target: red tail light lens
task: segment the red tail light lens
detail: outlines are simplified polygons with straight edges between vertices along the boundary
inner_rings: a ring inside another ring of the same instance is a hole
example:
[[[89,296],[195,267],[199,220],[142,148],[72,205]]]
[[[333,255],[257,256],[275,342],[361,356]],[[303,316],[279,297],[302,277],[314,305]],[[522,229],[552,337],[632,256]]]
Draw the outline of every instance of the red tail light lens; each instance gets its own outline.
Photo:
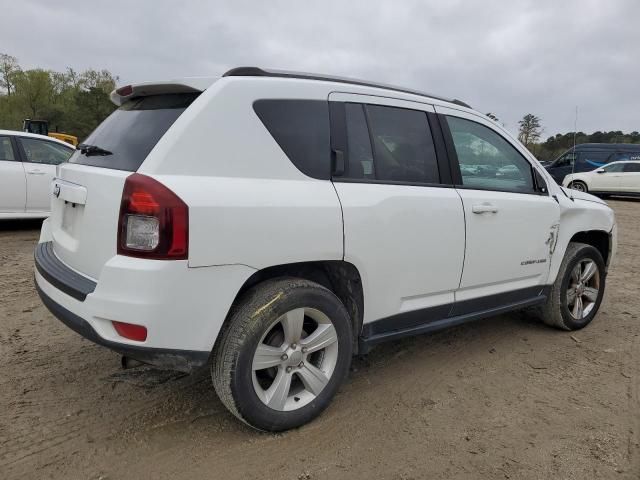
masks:
[[[120,208],[118,234],[118,254],[135,257],[171,260],[183,260],[188,258],[188,207],[175,193],[161,183],[154,179],[138,173],[134,173],[127,178],[124,188]]]
[[[145,341],[147,337],[147,331],[146,327],[139,325],[131,324],[123,322],[111,321],[117,333],[121,336],[128,339],[138,341]]]
[[[125,97],[130,95],[133,93],[133,89],[132,85],[127,85],[116,89],[116,93],[121,96]]]

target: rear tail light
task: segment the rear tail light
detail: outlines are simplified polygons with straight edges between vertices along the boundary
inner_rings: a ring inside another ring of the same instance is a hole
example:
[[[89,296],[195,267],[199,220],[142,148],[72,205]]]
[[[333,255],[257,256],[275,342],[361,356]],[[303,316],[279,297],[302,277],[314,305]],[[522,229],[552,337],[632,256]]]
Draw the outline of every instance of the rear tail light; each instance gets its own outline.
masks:
[[[128,339],[138,341],[145,341],[147,337],[147,331],[146,327],[139,325],[122,322],[112,321],[112,323],[117,333],[121,336]]]
[[[135,257],[171,260],[183,260],[188,258],[188,207],[174,192],[153,178],[135,172],[126,179],[122,197],[119,217],[118,240],[118,254]]]

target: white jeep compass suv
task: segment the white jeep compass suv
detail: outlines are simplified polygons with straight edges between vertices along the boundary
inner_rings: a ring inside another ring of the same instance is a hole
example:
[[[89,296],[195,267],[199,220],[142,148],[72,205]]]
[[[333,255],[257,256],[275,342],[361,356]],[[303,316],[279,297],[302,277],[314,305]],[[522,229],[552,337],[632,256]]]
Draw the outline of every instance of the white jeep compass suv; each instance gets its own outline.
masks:
[[[209,364],[215,389],[224,404],[241,420],[258,429],[277,431],[303,425],[327,407],[349,371],[352,355],[365,353],[379,342],[420,334],[522,308],[534,306],[545,323],[566,330],[582,328],[596,316],[604,291],[607,267],[615,253],[616,231],[613,211],[597,197],[560,188],[533,156],[502,127],[466,104],[400,88],[345,79],[241,67],[217,79],[194,78],[126,86],[111,93],[117,108],[61,168],[51,187],[52,215],[44,224],[35,255],[37,289],[45,305],[66,325],[90,340],[142,362],[185,371]]]

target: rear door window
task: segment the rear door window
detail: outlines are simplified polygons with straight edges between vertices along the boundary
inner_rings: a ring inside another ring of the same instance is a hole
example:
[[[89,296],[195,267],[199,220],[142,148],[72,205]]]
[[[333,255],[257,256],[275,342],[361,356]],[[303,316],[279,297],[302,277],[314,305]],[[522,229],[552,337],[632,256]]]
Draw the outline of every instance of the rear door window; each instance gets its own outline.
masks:
[[[127,171],[137,171],[153,148],[175,121],[197,97],[199,93],[173,94],[154,95],[131,99],[116,110],[96,128],[82,144],[97,146],[108,154],[85,154],[78,150],[70,159],[70,163],[80,164]]]
[[[426,114],[422,111],[375,105],[366,105],[374,152],[376,176],[377,180],[400,182],[438,184],[440,179],[434,144]]]
[[[629,173],[640,173],[640,163],[626,163],[624,167],[624,172]]]
[[[262,99],[253,103],[254,110],[271,135],[292,163],[302,172],[311,177],[319,179],[330,179],[331,160],[328,101],[316,100],[270,99]]]
[[[422,111],[387,106],[353,103],[346,103],[345,108],[347,138],[348,168],[343,178],[370,180],[381,183],[439,184],[440,177],[432,135],[426,113]]]
[[[357,179],[376,179],[371,141],[362,104],[352,103],[346,103],[345,109],[347,137],[348,167],[344,176],[348,178]]]

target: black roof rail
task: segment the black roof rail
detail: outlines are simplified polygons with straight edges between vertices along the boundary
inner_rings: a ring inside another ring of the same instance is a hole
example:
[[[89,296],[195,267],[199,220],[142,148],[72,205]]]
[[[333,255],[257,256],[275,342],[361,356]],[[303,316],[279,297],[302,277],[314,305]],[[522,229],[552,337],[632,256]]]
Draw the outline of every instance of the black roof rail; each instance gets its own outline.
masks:
[[[457,99],[450,99],[407,88],[355,79],[343,77],[322,75],[310,73],[297,72],[278,70],[264,69],[257,67],[237,67],[228,71],[222,75],[223,77],[236,76],[269,77],[275,77],[294,78],[310,80],[318,80],[379,88],[394,91],[416,95],[451,103],[468,108],[472,108],[469,104]]]

